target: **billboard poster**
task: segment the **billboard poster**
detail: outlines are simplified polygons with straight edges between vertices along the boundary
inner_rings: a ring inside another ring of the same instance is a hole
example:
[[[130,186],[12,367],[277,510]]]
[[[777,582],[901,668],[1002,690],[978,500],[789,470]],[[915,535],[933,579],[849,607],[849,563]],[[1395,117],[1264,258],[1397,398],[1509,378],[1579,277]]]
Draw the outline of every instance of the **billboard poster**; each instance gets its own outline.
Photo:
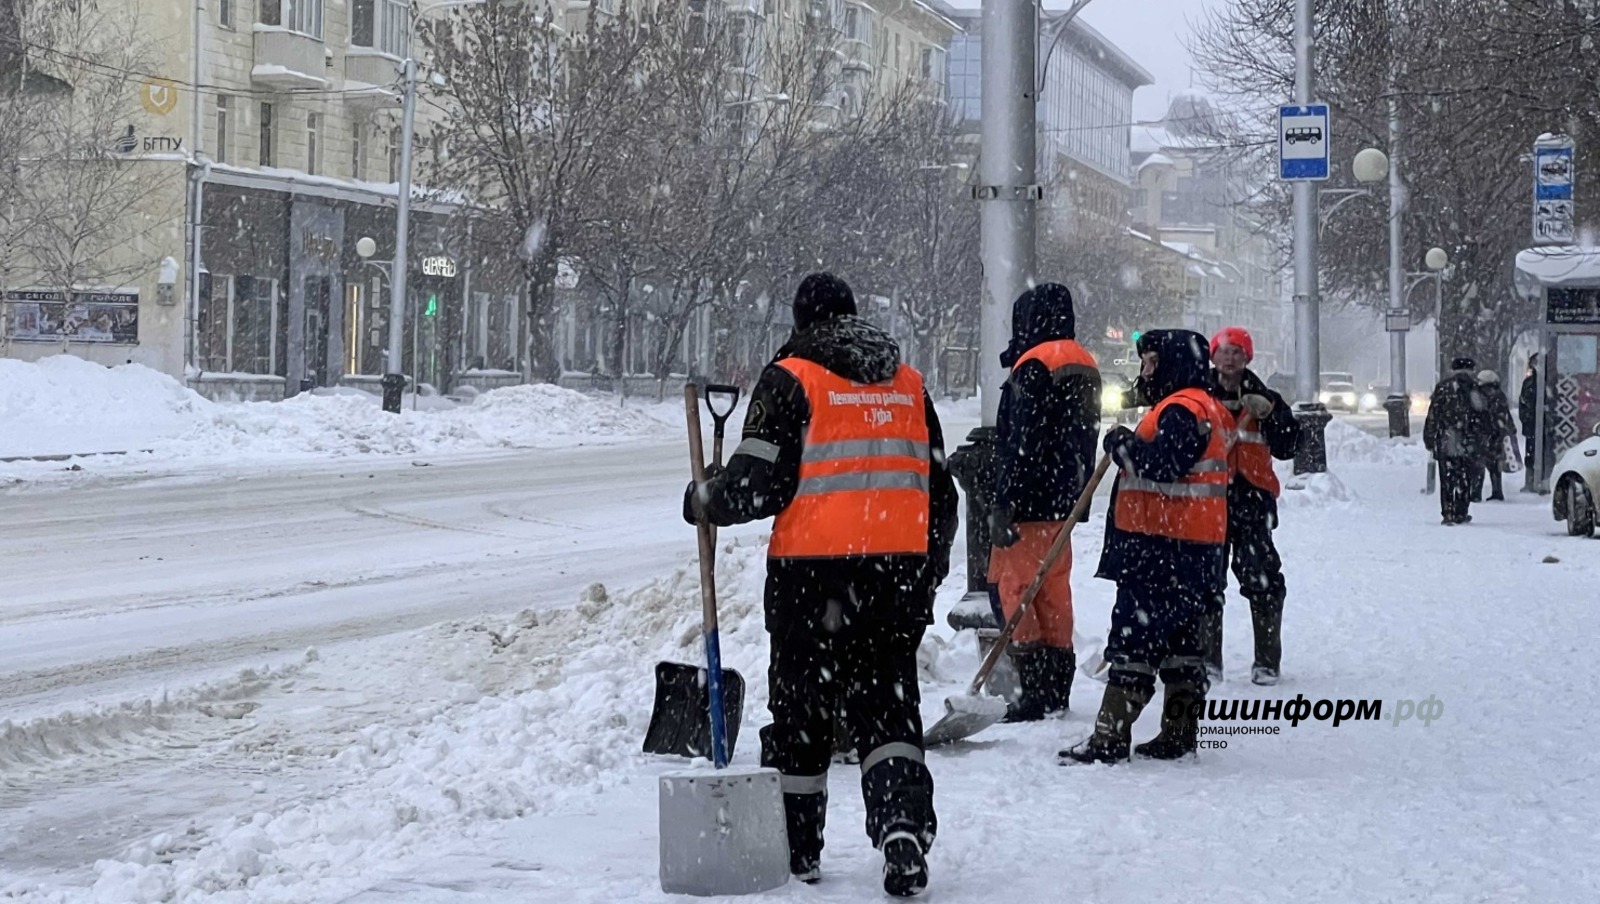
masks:
[[[16,341],[73,342],[121,344],[138,343],[139,297],[137,290],[90,290],[67,293],[57,290],[12,290],[5,293],[5,325],[9,339]]]

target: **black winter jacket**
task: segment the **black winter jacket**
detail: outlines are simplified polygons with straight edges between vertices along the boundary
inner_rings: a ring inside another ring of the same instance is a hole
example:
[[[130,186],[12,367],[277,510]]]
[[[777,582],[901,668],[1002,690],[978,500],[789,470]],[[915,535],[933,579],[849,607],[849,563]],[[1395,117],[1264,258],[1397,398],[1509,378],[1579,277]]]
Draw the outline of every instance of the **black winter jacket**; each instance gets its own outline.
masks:
[[[1121,480],[1120,472],[1106,520],[1106,537],[1097,576],[1113,581],[1143,584],[1157,589],[1178,584],[1206,592],[1221,592],[1225,587],[1225,562],[1223,545],[1196,543],[1120,530],[1115,525],[1115,506]],[[1172,482],[1188,473],[1204,454],[1210,439],[1210,424],[1201,422],[1185,406],[1171,405],[1160,414],[1155,438],[1150,442],[1135,438],[1122,446],[1115,463],[1139,477],[1156,482]],[[1140,381],[1136,391],[1151,406],[1183,388],[1209,389],[1209,352],[1204,337],[1188,330],[1151,330],[1141,337],[1137,346],[1140,354],[1155,350],[1160,358],[1154,378]]]
[[[1438,459],[1478,460],[1484,456],[1483,440],[1490,415],[1488,402],[1472,370],[1456,370],[1440,382],[1433,391],[1424,428],[1424,446]]]
[[[1537,413],[1536,399],[1538,394],[1537,385],[1537,370],[1525,377],[1520,387],[1518,403],[1518,414],[1521,436],[1531,439],[1535,436]],[[1554,434],[1554,404],[1556,393],[1554,383],[1546,384],[1545,427],[1547,436]]]
[[[1097,453],[1102,385],[1098,374],[1064,371],[1057,375],[1037,359],[1013,366],[1028,351],[1046,342],[1075,338],[1070,295],[1063,290],[1054,295],[1032,290],[1019,299],[1013,310],[1014,339],[1001,361],[1013,370],[1001,390],[997,422],[997,459],[994,507],[1009,511],[1014,523],[1066,520],[1092,473]]]
[[[872,384],[892,379],[901,364],[899,349],[886,332],[852,315],[827,319],[791,337],[760,376],[751,396],[741,442],[722,472],[708,481],[705,514],[713,524],[725,526],[773,517],[788,507],[798,486],[803,444],[811,410],[801,382],[775,362],[793,356],[811,361],[857,383]],[[889,622],[931,623],[933,593],[948,573],[950,551],[958,525],[959,497],[945,463],[942,429],[927,391],[923,392],[930,445],[929,555],[866,556],[825,560],[768,560],[767,621],[794,619],[820,624],[826,587],[853,585],[852,576],[871,575],[857,582],[881,587],[883,573],[896,576],[894,583],[904,591],[900,599],[860,598],[838,601],[846,604],[845,616]],[[817,588],[818,596],[805,596],[805,588]]]
[[[1299,426],[1289,405],[1281,395],[1269,387],[1253,371],[1245,370],[1239,392],[1231,392],[1223,388],[1219,375],[1213,367],[1210,377],[1210,392],[1233,411],[1244,395],[1260,395],[1271,399],[1275,406],[1268,418],[1257,423],[1272,457],[1279,460],[1291,460],[1296,456],[1299,440]],[[1235,476],[1229,487],[1229,514],[1231,522],[1267,520],[1270,526],[1275,527],[1277,523],[1277,501],[1270,493],[1253,485],[1242,476]]]

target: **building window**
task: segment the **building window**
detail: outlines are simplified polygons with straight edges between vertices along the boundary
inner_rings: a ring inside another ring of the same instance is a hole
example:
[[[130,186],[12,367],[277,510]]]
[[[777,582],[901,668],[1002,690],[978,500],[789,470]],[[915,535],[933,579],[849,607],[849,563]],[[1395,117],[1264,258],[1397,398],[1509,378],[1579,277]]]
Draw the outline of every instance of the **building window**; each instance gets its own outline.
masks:
[[[350,43],[355,46],[373,47],[375,36],[375,0],[350,0]]]
[[[318,173],[319,169],[320,146],[319,139],[319,116],[315,113],[307,113],[307,159],[306,172],[313,175]]]
[[[277,26],[282,25],[282,14],[280,0],[259,0],[258,9],[260,24]]]
[[[401,129],[393,126],[388,133],[387,159],[388,163],[388,182],[398,183],[400,176],[400,161]]]
[[[259,166],[274,166],[274,134],[273,107],[271,103],[261,102],[259,109]]]
[[[285,27],[321,40],[323,36],[323,0],[260,0],[260,20],[262,24]]]
[[[214,159],[220,163],[228,162],[230,153],[232,121],[231,117],[232,97],[225,95],[219,95],[216,100],[216,115],[215,126],[216,134],[214,148]]]
[[[229,30],[235,29],[234,6],[234,0],[219,0],[218,7],[219,26]]]
[[[351,143],[351,163],[350,167],[351,177],[358,181],[363,180],[365,176],[364,157],[367,130],[365,124],[358,122],[352,126]]]

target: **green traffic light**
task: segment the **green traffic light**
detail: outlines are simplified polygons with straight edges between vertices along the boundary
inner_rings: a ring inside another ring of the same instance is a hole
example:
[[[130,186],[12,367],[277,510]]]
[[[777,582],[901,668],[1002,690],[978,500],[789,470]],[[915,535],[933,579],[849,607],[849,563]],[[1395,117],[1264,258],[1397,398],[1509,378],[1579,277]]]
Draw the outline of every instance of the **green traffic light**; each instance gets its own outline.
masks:
[[[436,295],[430,295],[424,312],[424,316],[429,317],[435,317],[438,312],[438,300]]]
[[[1132,332],[1132,341],[1136,343],[1140,340],[1142,336],[1142,332],[1138,331]]]

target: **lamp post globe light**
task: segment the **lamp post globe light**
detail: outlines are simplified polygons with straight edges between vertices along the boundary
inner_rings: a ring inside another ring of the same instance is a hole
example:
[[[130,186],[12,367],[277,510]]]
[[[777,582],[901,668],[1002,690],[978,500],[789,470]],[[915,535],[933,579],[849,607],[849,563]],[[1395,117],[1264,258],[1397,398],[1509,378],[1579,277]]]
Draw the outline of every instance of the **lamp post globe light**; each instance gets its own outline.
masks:
[[[1352,162],[1352,174],[1357,181],[1364,184],[1371,184],[1381,182],[1387,178],[1389,171],[1389,161],[1387,155],[1375,148],[1366,148],[1355,155]]]
[[[1425,264],[1429,270],[1437,272],[1442,271],[1448,267],[1449,263],[1449,257],[1447,252],[1443,249],[1438,247],[1434,247],[1427,252],[1425,256]]]

